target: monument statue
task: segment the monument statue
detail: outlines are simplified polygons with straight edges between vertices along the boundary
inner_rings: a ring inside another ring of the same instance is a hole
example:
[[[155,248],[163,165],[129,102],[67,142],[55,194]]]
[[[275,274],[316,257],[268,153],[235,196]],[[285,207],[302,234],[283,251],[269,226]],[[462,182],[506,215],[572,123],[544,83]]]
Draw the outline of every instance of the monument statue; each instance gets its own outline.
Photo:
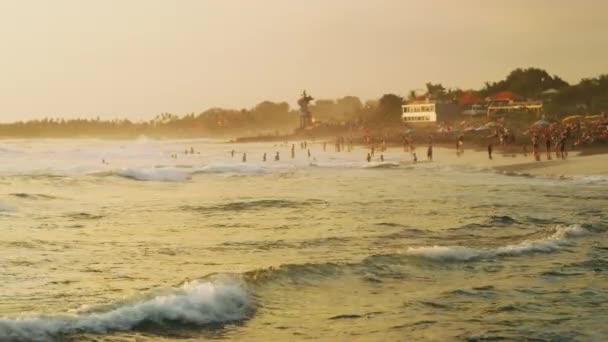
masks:
[[[313,122],[312,118],[312,114],[309,109],[309,103],[315,99],[306,93],[305,89],[302,94],[300,99],[298,100],[298,104],[300,107],[301,114],[300,115],[300,129],[304,129],[308,127],[312,126]]]

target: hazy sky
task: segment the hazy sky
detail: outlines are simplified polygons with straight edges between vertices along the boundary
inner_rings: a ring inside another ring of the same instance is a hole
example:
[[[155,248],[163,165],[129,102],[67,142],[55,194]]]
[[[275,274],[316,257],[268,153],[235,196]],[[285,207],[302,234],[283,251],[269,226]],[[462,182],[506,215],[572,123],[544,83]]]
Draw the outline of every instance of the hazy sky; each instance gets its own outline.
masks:
[[[427,81],[440,82],[447,86],[480,87],[484,81],[502,79],[512,68],[533,66],[542,67],[570,82],[608,72],[608,1],[600,0],[512,0],[446,1],[370,0],[163,0],[39,0],[0,0],[0,122],[49,116],[57,117],[150,118],[163,111],[181,114],[200,111],[214,106],[238,108],[250,107],[264,100],[286,100],[293,104],[304,87],[317,99],[355,95],[368,100],[389,92],[405,95],[411,89],[422,88]]]

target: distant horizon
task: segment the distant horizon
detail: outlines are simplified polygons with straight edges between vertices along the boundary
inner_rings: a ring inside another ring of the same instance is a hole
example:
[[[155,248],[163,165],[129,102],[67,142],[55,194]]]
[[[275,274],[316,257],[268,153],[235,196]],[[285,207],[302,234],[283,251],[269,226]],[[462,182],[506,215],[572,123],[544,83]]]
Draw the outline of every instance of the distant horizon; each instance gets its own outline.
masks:
[[[589,0],[581,0],[574,6],[565,0],[513,1],[507,3],[488,3],[477,0],[441,1],[362,0],[357,2],[310,0],[304,4],[276,0],[220,2],[185,0],[178,2],[135,0],[127,2],[115,0],[84,2],[73,0],[46,2],[27,0],[0,4],[0,38],[3,43],[3,56],[0,65],[0,123],[48,118],[86,118],[148,120],[163,112],[183,115],[216,107],[237,109],[250,108],[263,101],[286,102],[293,108],[302,89],[306,89],[317,99],[330,99],[355,95],[363,100],[376,99],[387,93],[405,96],[409,90],[422,89],[426,82],[441,83],[447,88],[478,89],[486,82],[503,79],[512,69],[537,67],[559,76],[570,84],[607,72],[605,62],[608,58],[608,22],[602,17],[608,10],[608,3]]]

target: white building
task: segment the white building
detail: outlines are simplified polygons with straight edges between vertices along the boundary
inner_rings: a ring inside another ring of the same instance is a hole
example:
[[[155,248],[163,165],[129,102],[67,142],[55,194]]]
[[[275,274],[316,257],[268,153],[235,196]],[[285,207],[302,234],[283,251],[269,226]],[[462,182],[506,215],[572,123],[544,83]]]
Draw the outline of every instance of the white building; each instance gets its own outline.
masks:
[[[448,121],[461,119],[462,117],[459,106],[452,103],[447,103],[429,100],[428,98],[423,100],[415,100],[408,103],[409,104],[402,105],[402,120],[406,123],[431,123]]]
[[[431,102],[424,102],[422,103],[414,103],[410,104],[402,105],[402,120],[405,122],[437,122],[436,104]]]

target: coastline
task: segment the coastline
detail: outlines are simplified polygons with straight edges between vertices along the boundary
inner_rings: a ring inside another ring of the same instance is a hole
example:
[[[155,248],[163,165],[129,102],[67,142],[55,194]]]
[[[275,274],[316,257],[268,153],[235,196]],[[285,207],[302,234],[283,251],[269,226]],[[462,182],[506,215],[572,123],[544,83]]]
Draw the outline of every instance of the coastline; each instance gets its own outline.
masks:
[[[568,177],[593,176],[603,176],[608,175],[608,153],[601,154],[585,155],[581,153],[574,155],[571,153],[566,160],[545,160],[538,162],[534,161],[530,161],[522,163],[515,163],[508,165],[503,165],[494,167],[495,170],[507,173],[526,174],[537,176]]]

